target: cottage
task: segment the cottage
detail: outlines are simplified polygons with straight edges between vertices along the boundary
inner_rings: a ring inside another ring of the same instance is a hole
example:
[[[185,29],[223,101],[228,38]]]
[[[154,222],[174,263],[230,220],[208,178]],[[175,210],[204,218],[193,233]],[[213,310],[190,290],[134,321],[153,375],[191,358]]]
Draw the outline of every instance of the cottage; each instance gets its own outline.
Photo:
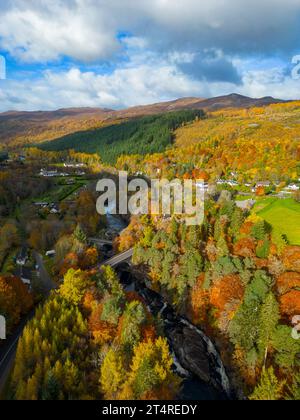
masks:
[[[226,184],[226,181],[221,179],[218,179],[216,182],[217,185],[222,185]]]
[[[53,207],[52,209],[51,207],[50,213],[53,214],[59,214],[60,212],[60,211],[57,207]]]
[[[23,247],[18,255],[16,260],[16,264],[20,266],[24,266],[26,263],[28,259],[28,252],[27,247]]]
[[[289,191],[298,191],[300,189],[298,185],[294,184],[289,184],[291,185],[288,185],[285,189]]]
[[[250,200],[236,201],[236,206],[241,209],[244,210],[251,210],[255,204],[256,202],[255,200],[249,199]]]
[[[229,180],[227,183],[228,185],[232,187],[236,187],[239,186],[238,182],[234,180]]]
[[[83,163],[74,163],[70,162],[68,163],[64,163],[64,167],[67,168],[81,168],[85,166],[85,164]]]
[[[263,187],[267,188],[271,186],[271,182],[269,181],[260,181],[256,183],[256,188]]]
[[[54,250],[51,250],[47,251],[45,255],[48,257],[54,257],[56,255],[56,251]]]
[[[41,168],[40,175],[40,176],[47,177],[54,177],[58,176],[58,171],[56,170],[49,171],[42,169]]]
[[[47,202],[35,202],[34,205],[38,207],[42,207],[43,208],[48,207],[49,203]]]

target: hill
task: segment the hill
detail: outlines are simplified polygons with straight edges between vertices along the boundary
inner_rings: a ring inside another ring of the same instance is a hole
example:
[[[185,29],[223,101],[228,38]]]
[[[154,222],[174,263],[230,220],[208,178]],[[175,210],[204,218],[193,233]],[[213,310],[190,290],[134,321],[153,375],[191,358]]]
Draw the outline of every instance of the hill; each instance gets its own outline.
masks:
[[[192,109],[203,109],[209,111],[226,108],[249,108],[255,106],[263,106],[283,101],[269,97],[258,99],[254,99],[235,94],[230,95],[207,99],[193,98],[184,98],[173,101],[166,102],[120,110],[115,110],[95,108],[78,108],[62,109],[55,111],[25,112],[20,112],[12,111],[0,114],[0,148],[4,149],[53,140],[80,131],[89,130],[121,122],[130,118],[141,116],[153,115],[161,113]]]
[[[74,133],[41,145],[40,148],[47,151],[59,151],[73,149],[78,152],[91,153],[98,153],[104,162],[114,164],[119,156],[125,154],[138,154],[143,155],[162,152],[172,143],[174,130],[186,123],[204,117],[205,113],[201,110],[186,110],[166,113],[150,116],[135,118],[125,122],[104,127],[92,130]]]
[[[300,102],[291,102],[247,109],[233,109],[221,110],[208,113],[206,118],[178,128],[174,134],[175,140],[172,148],[168,148],[164,154],[143,159],[139,157],[125,156],[120,158],[118,168],[122,168],[123,163],[133,171],[148,171],[152,177],[159,167],[163,177],[172,179],[177,176],[191,175],[196,168],[206,172],[206,177],[213,180],[223,177],[232,180],[232,173],[236,173],[240,184],[267,180],[278,184],[281,180],[287,183],[296,181],[300,176],[300,148],[299,144],[300,132]]]
[[[258,107],[267,106],[272,104],[288,102],[289,101],[285,101],[271,97],[266,97],[255,99],[257,98],[249,98],[249,97],[237,94],[232,94],[223,96],[202,100],[197,102],[192,105],[194,109],[200,107],[203,109],[211,111],[229,108],[245,108],[245,109],[253,107]]]

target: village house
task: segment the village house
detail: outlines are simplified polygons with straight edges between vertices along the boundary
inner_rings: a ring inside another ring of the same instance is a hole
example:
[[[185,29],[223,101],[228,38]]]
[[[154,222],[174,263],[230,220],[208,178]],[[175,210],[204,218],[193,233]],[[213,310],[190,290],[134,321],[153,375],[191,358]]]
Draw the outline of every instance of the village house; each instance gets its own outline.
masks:
[[[68,163],[64,163],[64,167],[67,168],[81,168],[85,166],[85,164],[83,163],[74,163],[70,162]]]
[[[20,266],[24,266],[26,263],[28,259],[28,251],[27,247],[23,246],[21,250],[16,259],[16,264]]]
[[[52,204],[51,206],[50,213],[53,214],[58,214],[60,213],[59,206],[56,204]]]
[[[45,208],[49,206],[49,203],[47,202],[35,202],[34,205],[38,207]]]
[[[257,201],[250,199],[247,200],[240,201],[236,201],[236,206],[241,209],[244,210],[251,210]]]
[[[298,185],[294,184],[292,184],[288,185],[285,189],[285,190],[292,191],[299,191],[300,187]]]
[[[271,186],[271,182],[269,181],[260,181],[256,183],[256,188],[263,187],[267,188]]]
[[[236,180],[232,179],[228,180],[218,179],[216,182],[217,185],[228,185],[232,187],[236,187],[240,185],[239,184]]]
[[[54,250],[50,250],[48,251],[44,254],[48,257],[54,257],[56,255],[56,251]]]
[[[48,171],[44,169],[41,169],[40,174],[40,176],[47,177],[54,177],[58,176],[58,171],[56,170]]]

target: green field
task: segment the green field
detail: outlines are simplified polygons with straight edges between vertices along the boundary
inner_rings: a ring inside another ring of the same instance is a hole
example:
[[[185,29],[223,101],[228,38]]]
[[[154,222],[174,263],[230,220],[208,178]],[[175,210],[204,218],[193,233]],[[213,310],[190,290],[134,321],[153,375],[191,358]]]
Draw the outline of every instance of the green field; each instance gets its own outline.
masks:
[[[285,234],[292,245],[300,245],[300,203],[297,203],[293,198],[283,199],[271,198],[267,198],[257,202],[255,206],[253,211],[272,225],[275,233]]]
[[[83,179],[79,180],[81,181],[76,180],[75,184],[69,185],[56,185],[43,195],[39,197],[37,197],[33,200],[31,198],[31,201],[36,201],[49,202],[47,203],[55,202],[59,202],[63,201],[79,189],[86,185],[87,181]]]

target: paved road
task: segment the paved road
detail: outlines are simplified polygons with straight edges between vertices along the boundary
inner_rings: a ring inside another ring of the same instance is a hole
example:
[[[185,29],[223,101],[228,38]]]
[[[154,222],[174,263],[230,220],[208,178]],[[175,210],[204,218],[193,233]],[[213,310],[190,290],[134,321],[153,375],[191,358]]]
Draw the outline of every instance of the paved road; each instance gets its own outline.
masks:
[[[42,289],[44,290],[46,296],[52,291],[50,290],[56,289],[57,285],[56,284],[51,278],[45,267],[42,255],[36,252],[33,252],[33,255],[36,261],[38,277],[40,281]]]
[[[8,338],[0,348],[0,396],[6,383],[12,368],[15,356],[19,338],[20,338],[27,323],[34,315],[35,311],[33,309],[21,322],[15,331],[13,335]],[[46,297],[51,291],[57,287],[56,285],[49,275],[45,267],[42,255],[36,252],[32,253],[36,261],[38,277],[40,279],[41,285]],[[115,267],[123,262],[130,261],[133,255],[134,250],[133,248],[113,257],[105,262],[103,265]]]
[[[10,373],[13,366],[14,361],[17,347],[19,338],[20,338],[27,323],[34,315],[35,311],[33,309],[27,316],[23,318],[18,326],[15,330],[13,335],[9,336],[5,341],[1,342],[0,353],[0,397]]]
[[[132,248],[128,250],[120,254],[119,254],[104,262],[103,265],[108,266],[115,267],[123,262],[130,261],[132,258],[134,251],[134,249]]]
[[[25,317],[24,317],[12,335],[8,337],[5,341],[1,343],[0,352],[0,397],[8,378],[12,368],[14,361],[18,343],[19,339],[22,334],[25,327],[28,321],[34,316],[35,310],[33,310]],[[56,285],[49,275],[46,269],[44,264],[42,255],[34,252],[34,256],[36,260],[38,277],[41,284],[41,288],[43,291],[46,298],[51,291],[57,287]]]

